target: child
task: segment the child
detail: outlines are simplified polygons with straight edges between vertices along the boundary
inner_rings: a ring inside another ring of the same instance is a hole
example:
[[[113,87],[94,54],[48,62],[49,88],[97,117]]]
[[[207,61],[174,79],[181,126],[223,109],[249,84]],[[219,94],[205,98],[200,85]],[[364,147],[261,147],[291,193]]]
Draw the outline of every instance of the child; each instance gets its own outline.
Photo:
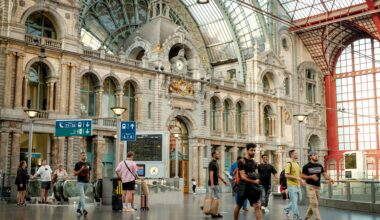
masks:
[[[196,195],[196,183],[195,179],[192,179],[192,185],[193,195]]]

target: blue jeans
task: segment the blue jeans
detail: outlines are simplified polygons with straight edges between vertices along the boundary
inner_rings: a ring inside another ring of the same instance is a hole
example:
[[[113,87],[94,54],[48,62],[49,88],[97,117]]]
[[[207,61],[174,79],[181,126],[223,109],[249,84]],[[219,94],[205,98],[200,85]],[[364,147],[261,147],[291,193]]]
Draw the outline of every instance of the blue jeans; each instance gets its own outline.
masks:
[[[288,205],[284,208],[285,212],[288,212],[292,211],[294,218],[299,217],[298,202],[299,191],[299,187],[295,186],[288,186],[288,193],[290,201]]]
[[[78,182],[77,185],[78,190],[79,194],[79,198],[78,209],[81,209],[85,210],[85,192],[86,192],[89,185],[89,183]]]
[[[236,192],[234,192],[234,196],[236,204],[238,204],[238,193]],[[249,200],[245,200],[243,206],[244,209],[248,208],[247,207],[247,201]]]
[[[263,207],[268,207],[269,198],[271,191],[271,186],[266,186],[260,185],[261,191],[262,189],[261,203]]]
[[[210,190],[212,190],[212,197],[218,199],[220,199],[220,194],[221,190],[219,186],[218,185],[214,185],[214,188]]]

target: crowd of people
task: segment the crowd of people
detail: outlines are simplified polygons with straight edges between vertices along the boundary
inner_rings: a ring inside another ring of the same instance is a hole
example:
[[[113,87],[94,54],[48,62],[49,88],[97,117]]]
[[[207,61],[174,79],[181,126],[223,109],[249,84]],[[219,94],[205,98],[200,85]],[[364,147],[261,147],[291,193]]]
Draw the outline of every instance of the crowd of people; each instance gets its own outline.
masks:
[[[234,211],[234,220],[238,220],[241,208],[247,212],[248,201],[255,211],[255,216],[257,220],[263,219],[263,212],[267,214],[269,213],[268,203],[271,192],[272,174],[274,177],[274,182],[278,184],[280,179],[277,170],[270,164],[268,155],[262,155],[260,164],[254,160],[256,148],[256,144],[250,143],[246,145],[246,152],[244,157],[238,157],[236,162],[231,166],[230,173],[232,177],[232,187],[236,204]],[[295,220],[299,220],[304,219],[309,220],[314,215],[316,220],[321,220],[318,207],[319,194],[321,181],[321,176],[324,176],[325,180],[331,183],[334,183],[318,160],[318,154],[314,151],[309,152],[309,162],[301,168],[298,162],[298,152],[292,149],[289,153],[290,161],[286,163],[284,171],[285,183],[279,183],[289,199],[288,205],[282,210],[287,217],[291,217]],[[213,150],[212,155],[212,160],[209,164],[208,168],[209,172],[209,180],[208,184],[210,188],[213,198],[218,200],[220,196],[219,178],[223,183],[227,183],[219,173],[219,168],[218,163],[219,157],[219,152]],[[298,201],[301,185],[306,187],[309,200],[309,206],[304,218],[301,217],[298,208]],[[219,212],[218,214],[212,214],[212,218],[223,218]]]

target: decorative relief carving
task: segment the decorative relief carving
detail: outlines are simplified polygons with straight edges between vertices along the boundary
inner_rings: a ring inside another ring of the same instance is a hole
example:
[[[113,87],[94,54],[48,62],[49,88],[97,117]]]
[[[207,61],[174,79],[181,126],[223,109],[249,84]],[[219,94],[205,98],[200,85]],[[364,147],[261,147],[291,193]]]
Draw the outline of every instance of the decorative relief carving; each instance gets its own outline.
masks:
[[[169,90],[170,93],[176,93],[185,96],[192,96],[194,95],[193,84],[186,81],[182,79],[178,80],[174,80],[170,83]]]

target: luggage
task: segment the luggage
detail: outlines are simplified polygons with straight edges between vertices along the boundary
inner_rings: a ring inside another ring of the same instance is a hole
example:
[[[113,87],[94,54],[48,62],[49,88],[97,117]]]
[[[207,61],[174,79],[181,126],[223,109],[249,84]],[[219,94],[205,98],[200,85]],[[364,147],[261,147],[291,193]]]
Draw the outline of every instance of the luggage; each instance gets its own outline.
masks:
[[[212,197],[211,194],[207,194],[204,200],[203,209],[204,214],[209,215],[218,215],[219,201],[218,199]]]
[[[122,182],[118,179],[112,179],[113,183],[112,200],[112,210],[115,211],[120,211],[123,209],[122,198]]]
[[[148,203],[148,195],[141,194],[141,200],[140,209],[143,210],[149,210]]]

